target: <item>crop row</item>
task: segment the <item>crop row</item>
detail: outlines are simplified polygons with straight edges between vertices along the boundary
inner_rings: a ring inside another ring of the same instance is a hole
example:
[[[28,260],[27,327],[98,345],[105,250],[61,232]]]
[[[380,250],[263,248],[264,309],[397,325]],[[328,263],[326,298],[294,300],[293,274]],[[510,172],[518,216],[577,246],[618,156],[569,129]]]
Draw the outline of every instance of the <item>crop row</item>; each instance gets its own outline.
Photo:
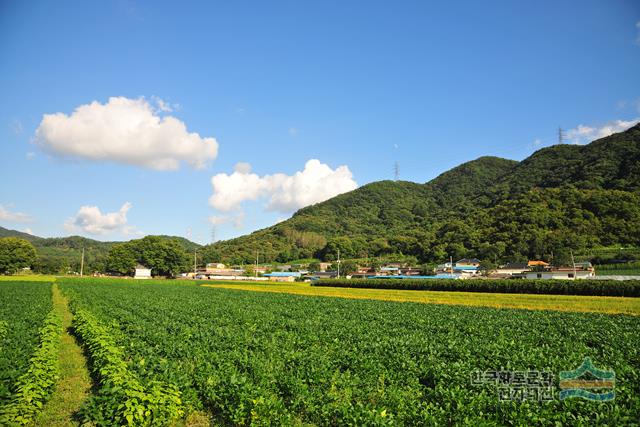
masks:
[[[120,346],[127,355],[127,367],[144,385],[157,381],[179,388],[185,406],[207,411],[220,424],[246,425],[250,424],[383,425],[461,425],[500,424],[517,425],[590,424],[627,425],[640,419],[640,335],[640,318],[626,316],[510,310],[311,297],[186,286],[98,281],[62,281],[61,286],[79,308],[90,311],[101,324],[111,326],[112,346]],[[475,370],[499,369],[515,371],[542,370],[553,372],[575,369],[588,355],[599,368],[616,371],[616,400],[607,404],[556,399],[548,403],[500,401],[495,385],[472,385],[470,378]]]
[[[18,378],[14,386],[15,391],[9,403],[0,408],[0,425],[27,425],[31,424],[54,389],[59,375],[59,355],[60,337],[62,330],[62,320],[58,313],[52,310],[47,316],[42,327],[39,332],[40,338],[40,344],[29,361],[28,371]]]
[[[74,311],[73,326],[85,345],[91,357],[93,372],[100,384],[97,394],[92,395],[80,411],[85,422],[97,425],[121,425],[134,426],[163,425],[183,415],[182,404],[179,390],[172,386],[167,386],[159,382],[152,382],[143,387],[126,363],[123,349],[117,346],[108,328],[102,325],[86,310],[78,309]]]
[[[448,291],[500,293],[544,294],[561,295],[621,296],[628,297],[640,297],[640,280],[619,281],[611,280],[528,280],[506,279],[485,279],[463,280],[439,279],[321,279],[313,283],[314,286],[381,289],[411,290]]]
[[[51,283],[0,281],[0,322],[5,325],[5,333],[0,335],[0,407],[10,403],[16,392],[17,380],[29,370],[31,365],[30,361],[36,350],[41,343],[41,329],[44,324],[45,319],[52,310],[51,289]]]

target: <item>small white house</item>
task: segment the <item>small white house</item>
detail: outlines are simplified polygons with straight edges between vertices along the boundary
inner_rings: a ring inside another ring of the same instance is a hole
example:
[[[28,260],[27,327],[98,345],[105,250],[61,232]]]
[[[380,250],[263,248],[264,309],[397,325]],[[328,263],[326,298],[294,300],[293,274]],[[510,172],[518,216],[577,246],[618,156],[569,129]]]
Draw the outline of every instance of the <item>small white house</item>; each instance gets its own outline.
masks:
[[[566,279],[570,280],[591,278],[595,277],[595,273],[593,269],[587,270],[582,269],[564,268],[555,268],[557,269],[552,269],[540,271],[530,271],[526,273],[526,279]]]
[[[142,265],[137,265],[135,269],[135,273],[134,278],[137,279],[150,279],[151,277],[151,269],[148,268]]]

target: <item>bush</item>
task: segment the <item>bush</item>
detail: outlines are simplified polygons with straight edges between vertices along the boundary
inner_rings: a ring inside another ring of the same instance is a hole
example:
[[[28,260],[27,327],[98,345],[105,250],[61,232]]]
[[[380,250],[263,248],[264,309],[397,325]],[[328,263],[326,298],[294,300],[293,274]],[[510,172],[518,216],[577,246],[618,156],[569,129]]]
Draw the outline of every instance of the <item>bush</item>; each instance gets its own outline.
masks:
[[[478,279],[464,280],[442,279],[322,279],[312,284],[316,286],[405,290],[453,291],[472,292],[538,294],[569,295],[612,296],[640,297],[640,280],[623,281],[605,280],[530,280],[502,279],[494,280],[490,279],[482,280]]]

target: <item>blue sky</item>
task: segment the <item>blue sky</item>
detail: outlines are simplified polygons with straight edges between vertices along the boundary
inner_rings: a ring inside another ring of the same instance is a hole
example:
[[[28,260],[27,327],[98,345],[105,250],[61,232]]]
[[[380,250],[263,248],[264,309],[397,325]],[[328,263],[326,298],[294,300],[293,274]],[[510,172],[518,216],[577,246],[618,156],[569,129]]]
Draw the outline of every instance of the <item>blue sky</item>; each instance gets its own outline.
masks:
[[[214,222],[216,240],[241,235],[288,217],[294,209],[373,181],[393,178],[394,160],[399,162],[401,179],[423,183],[458,164],[487,154],[521,160],[538,148],[557,142],[557,128],[562,125],[570,142],[582,143],[633,124],[640,116],[640,4],[636,1],[476,2],[344,2],[160,2],[104,1],[100,2],[0,1],[0,225],[44,236],[78,234],[103,240],[124,240],[143,234],[173,234],[208,243]]]

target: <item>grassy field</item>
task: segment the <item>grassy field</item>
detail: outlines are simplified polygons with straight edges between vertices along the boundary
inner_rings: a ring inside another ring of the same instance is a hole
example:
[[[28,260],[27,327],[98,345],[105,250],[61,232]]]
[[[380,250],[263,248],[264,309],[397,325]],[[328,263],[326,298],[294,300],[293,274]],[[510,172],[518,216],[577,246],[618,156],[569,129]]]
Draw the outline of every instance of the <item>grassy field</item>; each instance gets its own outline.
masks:
[[[32,275],[12,275],[6,276],[0,275],[0,281],[9,282],[27,281],[32,282],[53,282],[56,280],[56,276],[50,275],[44,275],[34,274]]]
[[[402,302],[409,302],[501,308],[508,308],[538,310],[551,310],[575,312],[595,312],[602,313],[640,315],[640,298],[584,296],[510,294],[458,292],[426,291],[337,288],[323,287],[314,287],[306,283],[293,283],[289,284],[256,282],[247,283],[210,282],[202,285],[208,287],[233,289],[247,291],[283,293],[302,295],[359,299],[369,299]]]

